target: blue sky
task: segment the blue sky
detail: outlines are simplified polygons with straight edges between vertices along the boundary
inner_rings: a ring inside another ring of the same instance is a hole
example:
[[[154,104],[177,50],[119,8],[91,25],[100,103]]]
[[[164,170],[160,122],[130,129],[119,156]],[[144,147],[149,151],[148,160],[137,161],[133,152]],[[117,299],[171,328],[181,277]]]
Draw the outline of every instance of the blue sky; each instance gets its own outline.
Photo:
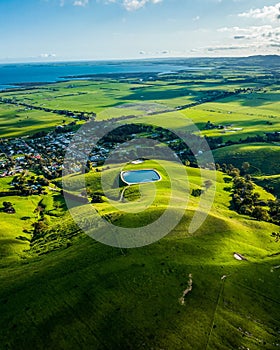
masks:
[[[91,59],[119,59],[158,57],[221,56],[239,56],[257,54],[280,53],[280,2],[276,1],[250,0],[0,0],[0,61],[45,61]]]

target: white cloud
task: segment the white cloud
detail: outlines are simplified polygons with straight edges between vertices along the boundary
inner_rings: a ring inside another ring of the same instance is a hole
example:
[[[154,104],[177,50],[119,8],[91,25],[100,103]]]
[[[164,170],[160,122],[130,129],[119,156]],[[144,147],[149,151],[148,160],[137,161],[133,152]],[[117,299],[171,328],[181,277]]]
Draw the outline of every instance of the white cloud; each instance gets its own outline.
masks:
[[[275,4],[277,5],[271,6],[264,6],[263,8],[251,9],[247,12],[240,13],[238,16],[240,17],[249,18],[259,19],[268,20],[274,22],[280,19],[280,3]]]
[[[52,53],[43,53],[38,56],[41,58],[52,58],[56,57],[56,54]]]
[[[252,52],[257,52],[278,53],[280,45],[280,27],[275,27],[271,25],[264,25],[260,26],[251,26],[243,28],[237,26],[233,27],[226,27],[218,29],[218,32],[226,34],[227,32],[231,36],[225,39],[230,44],[226,45],[218,45],[213,47],[207,48],[208,52],[234,51],[235,52],[239,51],[240,52],[244,51],[254,53]]]
[[[73,3],[74,6],[80,6],[84,7],[85,6],[88,4],[89,0],[75,0]]]
[[[157,4],[163,1],[164,0],[103,0],[104,4],[117,3],[124,7],[127,11],[134,11],[143,8],[146,4],[150,3],[153,4]],[[89,4],[90,0],[72,0],[71,2],[73,6],[82,7],[84,7]],[[59,0],[60,6],[63,7],[69,1],[70,4],[70,0]],[[47,1],[49,0],[44,0]],[[96,0],[99,1],[101,0]]]
[[[210,53],[215,53],[219,54],[224,52],[224,53],[228,52],[229,54],[234,53],[241,56],[249,54],[261,54],[266,53],[268,54],[279,53],[280,49],[280,44],[276,43],[272,43],[268,42],[269,43],[255,43],[244,45],[236,45],[232,44],[221,46],[214,46],[205,48],[204,51]]]
[[[199,21],[200,20],[200,16],[197,16],[193,18],[193,21]]]
[[[156,4],[161,2],[163,0],[123,0],[122,3],[126,10],[130,11],[134,11],[139,9],[143,7],[148,3],[151,3]]]
[[[128,11],[134,11],[144,7],[145,5],[149,3],[156,4],[160,3],[163,0],[120,0],[122,1],[114,0],[108,0],[108,2],[115,3],[120,2],[124,8]]]
[[[235,39],[239,40],[243,39],[250,40],[256,42],[265,44],[269,42],[273,42],[280,43],[280,27],[273,27],[270,25],[265,25],[261,26],[251,26],[246,28],[234,27],[226,27],[218,29],[219,32],[226,32],[230,33],[233,37]]]
[[[229,46],[224,46],[208,47],[207,50],[209,52],[224,51],[228,51],[243,50],[248,49],[248,46],[240,45],[227,45]]]

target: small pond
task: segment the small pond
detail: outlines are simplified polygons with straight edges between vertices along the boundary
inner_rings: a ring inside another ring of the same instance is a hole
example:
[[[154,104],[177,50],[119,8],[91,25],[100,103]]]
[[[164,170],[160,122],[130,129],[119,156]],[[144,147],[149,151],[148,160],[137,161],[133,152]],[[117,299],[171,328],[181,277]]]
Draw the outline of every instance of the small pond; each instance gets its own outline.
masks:
[[[121,172],[121,178],[123,182],[129,185],[143,183],[153,182],[161,180],[161,177],[157,171],[152,169],[145,169],[147,170],[143,170],[125,171]]]

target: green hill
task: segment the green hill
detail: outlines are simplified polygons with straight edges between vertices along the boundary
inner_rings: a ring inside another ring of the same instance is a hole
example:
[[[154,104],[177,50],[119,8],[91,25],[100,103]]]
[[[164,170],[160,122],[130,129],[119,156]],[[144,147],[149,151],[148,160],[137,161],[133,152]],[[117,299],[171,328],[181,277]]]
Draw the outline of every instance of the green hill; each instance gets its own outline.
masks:
[[[257,184],[268,190],[279,197],[280,193],[280,175],[273,175],[271,176],[264,176],[256,177],[254,180]]]
[[[50,229],[33,243],[30,251],[23,252],[23,259],[1,269],[0,310],[1,315],[0,328],[1,348],[6,349],[170,349],[275,349],[279,333],[279,301],[277,285],[279,280],[279,244],[269,235],[278,228],[271,224],[253,220],[229,210],[230,194],[227,188],[232,185],[224,182],[224,174],[218,173],[215,201],[207,219],[200,229],[193,234],[188,233],[188,226],[198,205],[199,198],[191,196],[184,216],[175,229],[163,239],[146,247],[130,249],[120,249],[103,245],[81,233],[68,213],[51,221]],[[168,179],[162,170],[164,180],[156,184],[156,197],[149,209],[144,210],[141,215],[148,216],[152,210],[159,215],[168,204]],[[104,197],[105,202],[93,205],[103,214],[116,214],[112,219],[124,224],[128,222],[128,216],[113,209]],[[188,168],[189,190],[202,187],[199,169]],[[139,205],[152,190],[148,185],[142,185],[142,197],[131,195],[132,202],[125,201],[122,205]],[[96,191],[95,185],[101,173],[89,173],[87,177],[89,190]],[[236,251],[248,260],[238,261],[232,256]],[[189,285],[190,273],[192,281],[192,290],[182,298]],[[76,192],[80,191],[79,176],[75,176]],[[113,166],[107,171],[108,176],[115,171]],[[179,177],[179,187],[184,185],[183,179]],[[131,193],[140,189],[136,186],[130,189]],[[82,213],[84,207],[76,207]],[[270,196],[262,191],[262,196]]]
[[[218,149],[213,151],[214,159],[221,164],[223,163],[230,164],[230,163],[239,168],[243,167],[242,166],[243,162],[249,162],[251,165],[250,172],[254,174],[275,175],[280,173],[280,162],[279,164],[280,149],[279,145],[276,145],[268,143],[252,143],[250,144],[241,144],[224,147]]]

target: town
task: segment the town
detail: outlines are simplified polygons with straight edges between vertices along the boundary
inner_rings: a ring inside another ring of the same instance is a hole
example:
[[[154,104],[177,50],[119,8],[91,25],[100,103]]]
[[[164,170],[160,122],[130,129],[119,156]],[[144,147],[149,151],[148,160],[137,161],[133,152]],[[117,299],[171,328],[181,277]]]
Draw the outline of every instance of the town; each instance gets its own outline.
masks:
[[[59,125],[52,131],[48,132],[41,132],[34,135],[9,139],[5,138],[0,139],[0,177],[14,176],[26,170],[30,170],[51,180],[62,176],[64,159],[66,151],[72,152],[73,159],[80,160],[77,150],[79,146],[83,153],[88,155],[88,159],[84,170],[81,161],[73,162],[71,172],[88,171],[93,167],[97,167],[102,165],[112,150],[118,149],[118,145],[137,138],[146,137],[162,142],[165,142],[184,163],[187,162],[190,166],[197,167],[196,156],[204,153],[202,139],[200,136],[192,134],[188,135],[194,149],[190,150],[188,146],[176,135],[169,131],[162,128],[136,124],[126,124],[115,129],[107,134],[91,146],[84,143],[85,138],[91,139],[93,134],[101,129],[106,130],[110,126],[104,121],[98,122],[94,120],[90,130],[81,131],[75,139],[75,152],[68,148],[77,129],[76,122],[72,122],[67,125]],[[222,137],[205,137],[211,150],[235,144],[255,142],[280,142],[280,132],[272,132],[267,132],[262,136],[258,135],[234,142],[230,140],[223,143]],[[204,125],[204,130],[216,128],[221,129],[221,133],[226,132],[223,130],[235,131],[230,125],[216,125],[209,121]],[[121,150],[121,156],[125,160],[138,159],[137,149]],[[147,148],[146,153],[147,157],[154,156],[153,150]],[[114,120],[127,119],[131,117],[121,117]],[[141,153],[145,152],[145,147],[142,147]],[[214,165],[207,165],[211,168]],[[196,150],[195,154],[192,153]]]

